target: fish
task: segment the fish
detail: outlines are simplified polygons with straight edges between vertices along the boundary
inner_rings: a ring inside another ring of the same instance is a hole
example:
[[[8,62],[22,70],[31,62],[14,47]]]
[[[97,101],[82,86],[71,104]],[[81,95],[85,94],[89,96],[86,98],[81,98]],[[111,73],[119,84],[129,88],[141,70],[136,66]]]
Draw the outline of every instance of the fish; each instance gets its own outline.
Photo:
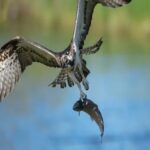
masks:
[[[98,105],[91,100],[87,98],[85,98],[82,100],[80,99],[76,102],[75,103],[73,106],[73,110],[79,112],[79,115],[81,111],[82,111],[88,114],[91,118],[91,119],[95,121],[99,128],[101,133],[100,136],[101,134],[101,140],[104,134],[104,123],[102,115],[98,107]]]

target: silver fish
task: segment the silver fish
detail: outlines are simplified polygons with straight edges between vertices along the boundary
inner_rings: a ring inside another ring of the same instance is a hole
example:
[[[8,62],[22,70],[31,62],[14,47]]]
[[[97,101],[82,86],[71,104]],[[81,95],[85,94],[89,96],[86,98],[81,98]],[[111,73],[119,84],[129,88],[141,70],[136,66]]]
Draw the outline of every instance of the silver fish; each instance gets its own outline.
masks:
[[[99,109],[97,104],[95,104],[92,100],[85,98],[84,100],[83,98],[83,102],[81,99],[76,102],[73,106],[73,110],[76,111],[80,112],[81,111],[82,111],[88,114],[91,118],[93,120],[96,122],[101,132],[101,137],[103,137],[104,131],[104,123],[102,115]]]

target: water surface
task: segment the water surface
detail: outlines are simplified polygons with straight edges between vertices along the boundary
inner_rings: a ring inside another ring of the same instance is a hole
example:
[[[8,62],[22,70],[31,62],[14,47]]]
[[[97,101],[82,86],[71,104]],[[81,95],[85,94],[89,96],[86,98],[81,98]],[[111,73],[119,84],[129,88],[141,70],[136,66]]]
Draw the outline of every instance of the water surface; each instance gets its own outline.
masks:
[[[87,94],[89,98],[95,101],[99,106],[104,118],[105,126],[105,131],[102,144],[101,145],[100,133],[98,127],[87,115],[82,112],[80,116],[72,110],[73,104],[79,99],[79,92],[76,86],[72,88],[61,89],[57,88],[52,88],[47,86],[55,77],[59,71],[54,69],[49,68],[39,64],[36,64],[28,68],[23,75],[12,94],[6,98],[4,102],[0,104],[0,150],[49,150],[53,149],[60,150],[75,150],[79,149],[84,150],[98,149],[109,150],[111,149],[116,150],[141,150],[150,148],[150,94],[149,90],[150,84],[150,71],[149,67],[150,63],[150,55],[133,54],[119,55],[118,54],[112,55],[111,54],[103,55],[98,54],[87,58],[89,67],[91,71],[91,73],[88,78],[90,85],[90,89]]]

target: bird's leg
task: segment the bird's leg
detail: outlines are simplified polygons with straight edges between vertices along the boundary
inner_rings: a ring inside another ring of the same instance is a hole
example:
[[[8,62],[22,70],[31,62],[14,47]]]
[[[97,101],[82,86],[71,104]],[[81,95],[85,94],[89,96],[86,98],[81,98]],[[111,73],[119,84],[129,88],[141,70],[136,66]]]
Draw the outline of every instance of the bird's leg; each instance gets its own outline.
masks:
[[[80,51],[78,47],[77,47],[75,43],[73,44],[73,48],[75,51],[75,62],[74,71],[78,68],[80,73],[82,77],[82,83],[86,91],[87,90],[89,89],[89,85],[88,82],[85,77],[83,73],[82,64],[80,55]]]
[[[70,77],[75,83],[77,85],[80,92],[80,98],[83,102],[84,100],[87,96],[86,95],[83,91],[81,87],[80,83],[76,78],[74,74],[74,72],[70,72],[69,75]]]
[[[80,93],[80,98],[83,102],[84,100],[87,96],[82,90],[80,83],[78,83],[80,82],[76,83],[79,89]]]

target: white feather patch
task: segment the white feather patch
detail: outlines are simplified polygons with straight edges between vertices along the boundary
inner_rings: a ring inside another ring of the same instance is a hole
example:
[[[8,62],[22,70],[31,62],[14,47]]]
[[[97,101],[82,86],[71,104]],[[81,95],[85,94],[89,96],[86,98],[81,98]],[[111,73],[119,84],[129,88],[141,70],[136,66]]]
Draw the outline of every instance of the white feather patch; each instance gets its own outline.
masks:
[[[19,79],[21,74],[21,67],[20,63],[18,59],[18,55],[15,53],[13,54],[9,57],[3,61],[0,62],[0,101],[4,99],[14,88],[16,83]]]

